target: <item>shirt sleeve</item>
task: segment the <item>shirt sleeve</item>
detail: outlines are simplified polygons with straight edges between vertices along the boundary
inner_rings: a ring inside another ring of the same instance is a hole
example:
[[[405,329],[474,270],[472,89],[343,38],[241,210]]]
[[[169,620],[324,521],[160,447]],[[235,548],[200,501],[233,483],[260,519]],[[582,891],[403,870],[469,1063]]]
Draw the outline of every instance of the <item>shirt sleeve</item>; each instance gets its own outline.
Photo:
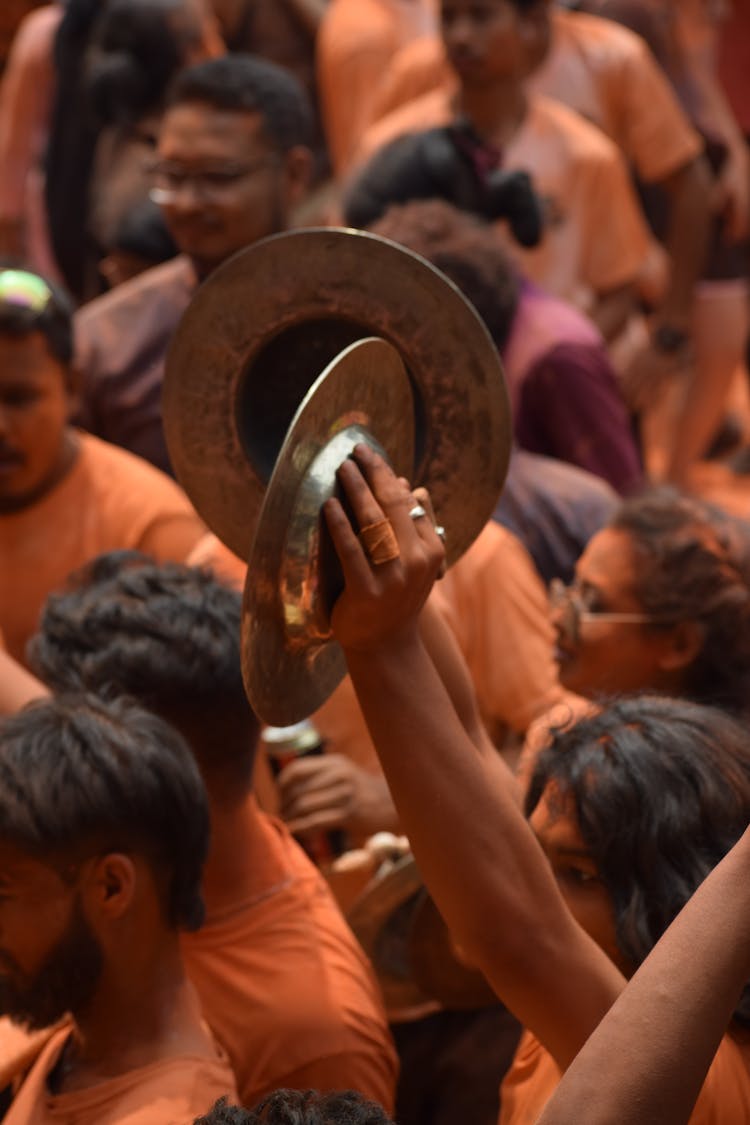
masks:
[[[640,178],[647,183],[659,182],[699,156],[703,149],[703,142],[686,117],[667,78],[648,48],[638,37],[633,36],[620,70],[611,74],[607,95],[611,103],[613,120],[618,121],[617,134],[625,153],[635,166]]]
[[[618,149],[602,135],[595,154],[592,150],[586,163],[579,165],[577,177],[580,202],[585,208],[582,212],[582,221],[585,225],[582,235],[581,279],[597,294],[603,294],[636,282],[649,254],[650,236],[625,163]]]
[[[622,494],[633,491],[642,481],[642,467],[627,411],[618,389],[605,348],[571,343],[558,345],[539,360],[525,377],[522,388],[516,428],[519,444],[530,451],[554,457],[578,466],[605,480]]]

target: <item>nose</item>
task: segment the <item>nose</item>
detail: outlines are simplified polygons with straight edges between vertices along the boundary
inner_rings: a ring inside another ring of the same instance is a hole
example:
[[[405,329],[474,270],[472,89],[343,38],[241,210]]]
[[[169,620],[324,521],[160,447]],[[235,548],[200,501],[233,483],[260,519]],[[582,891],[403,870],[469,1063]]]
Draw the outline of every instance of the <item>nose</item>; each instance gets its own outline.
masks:
[[[474,30],[472,21],[464,15],[455,15],[448,20],[443,18],[442,27],[442,37],[447,48],[453,51],[457,50],[461,51],[471,47],[474,39]]]

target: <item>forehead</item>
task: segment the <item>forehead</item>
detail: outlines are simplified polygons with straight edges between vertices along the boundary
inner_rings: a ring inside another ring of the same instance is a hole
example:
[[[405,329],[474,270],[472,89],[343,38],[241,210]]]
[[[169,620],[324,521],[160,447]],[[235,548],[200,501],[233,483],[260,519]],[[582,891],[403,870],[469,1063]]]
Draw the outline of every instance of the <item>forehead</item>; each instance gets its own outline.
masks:
[[[560,851],[588,851],[582,838],[576,814],[574,801],[571,794],[561,792],[557,785],[552,782],[546,786],[536,807],[529,818],[529,822],[537,837],[546,849]]]
[[[65,374],[64,367],[51,352],[46,338],[41,332],[33,331],[27,334],[17,335],[3,330],[0,325],[0,386],[16,383],[20,377],[26,379],[35,379],[60,377],[64,378]]]
[[[166,159],[178,159],[182,162],[196,164],[205,160],[230,158],[244,160],[252,160],[271,151],[271,146],[264,135],[262,114],[255,112],[221,110],[196,101],[171,107],[166,111],[161,128],[158,145],[160,155]]]
[[[634,587],[636,575],[636,558],[634,546],[630,535],[622,530],[605,528],[592,537],[576,566],[576,576],[580,582],[585,582],[600,588],[612,588],[617,587],[623,590],[630,590]]]

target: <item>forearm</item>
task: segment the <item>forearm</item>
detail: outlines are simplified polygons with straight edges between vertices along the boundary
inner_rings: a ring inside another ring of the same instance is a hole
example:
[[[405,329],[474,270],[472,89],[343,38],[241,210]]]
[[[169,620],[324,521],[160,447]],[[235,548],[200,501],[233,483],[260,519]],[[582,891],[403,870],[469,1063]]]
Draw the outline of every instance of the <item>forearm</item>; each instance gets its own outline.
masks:
[[[456,940],[481,969],[504,1002],[539,1037],[563,1067],[568,1064],[618,994],[623,982],[617,970],[574,922],[564,904],[547,863],[516,803],[514,780],[498,758],[489,763],[471,742],[448,700],[439,677],[420,639],[415,636],[372,654],[346,653],[353,682],[406,832],[425,881]],[[585,976],[585,990],[578,985]]]
[[[448,695],[463,729],[477,749],[490,758],[497,758],[497,752],[490,739],[479,712],[476,696],[469,671],[451,629],[431,598],[425,605],[420,618],[420,633],[423,643]]]
[[[561,1125],[585,1120],[588,1125],[639,1125],[644,1121],[657,1121],[662,1125],[684,1125],[688,1120],[712,1060],[726,1030],[742,988],[750,976],[750,830],[706,880],[667,931],[569,1069],[540,1120],[540,1125]]]
[[[706,261],[711,225],[711,177],[705,157],[700,157],[665,181],[664,185],[670,197],[670,220],[666,240],[666,247],[671,263],[669,288],[656,314],[656,322],[679,328],[688,328],[695,286],[700,277]]]

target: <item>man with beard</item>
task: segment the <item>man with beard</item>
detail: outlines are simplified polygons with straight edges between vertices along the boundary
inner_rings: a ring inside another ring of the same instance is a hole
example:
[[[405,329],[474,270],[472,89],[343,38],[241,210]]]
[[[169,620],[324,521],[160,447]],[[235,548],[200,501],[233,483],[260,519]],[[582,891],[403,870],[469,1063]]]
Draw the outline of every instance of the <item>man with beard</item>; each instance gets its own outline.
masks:
[[[0,727],[0,1011],[31,1031],[54,1025],[29,1068],[10,1074],[14,1096],[3,1121],[8,1125],[42,1125],[63,1119],[81,1125],[143,1125],[192,1119],[219,1096],[235,1090],[230,1068],[202,1022],[199,1004],[182,968],[178,932],[198,928],[204,916],[199,880],[208,845],[208,808],[199,774],[181,738],[161,721],[129,703],[104,704],[87,695],[34,704]]]
[[[185,968],[199,995],[205,1018],[230,1057],[242,1102],[249,1106],[274,1089],[356,1090],[390,1109],[398,1067],[374,975],[359,945],[343,919],[322,876],[283,827],[260,811],[253,795],[253,770],[260,725],[244,693],[240,660],[241,598],[204,571],[181,566],[157,566],[144,556],[122,552],[102,556],[71,579],[67,590],[48,600],[33,647],[35,668],[52,691],[82,690],[133,698],[175,726],[187,741],[207,786],[212,826],[211,843],[202,880],[207,917],[200,933],[183,935],[181,946]]]
[[[81,421],[85,429],[139,454],[162,469],[170,469],[161,423],[161,390],[164,361],[169,341],[199,282],[234,253],[287,227],[291,209],[305,195],[311,172],[311,111],[303,90],[293,77],[270,62],[237,54],[199,64],[182,72],[175,81],[161,126],[154,165],[152,198],[160,204],[171,234],[182,253],[176,259],[148,271],[88,305],[78,314],[76,360],[84,378]]]

